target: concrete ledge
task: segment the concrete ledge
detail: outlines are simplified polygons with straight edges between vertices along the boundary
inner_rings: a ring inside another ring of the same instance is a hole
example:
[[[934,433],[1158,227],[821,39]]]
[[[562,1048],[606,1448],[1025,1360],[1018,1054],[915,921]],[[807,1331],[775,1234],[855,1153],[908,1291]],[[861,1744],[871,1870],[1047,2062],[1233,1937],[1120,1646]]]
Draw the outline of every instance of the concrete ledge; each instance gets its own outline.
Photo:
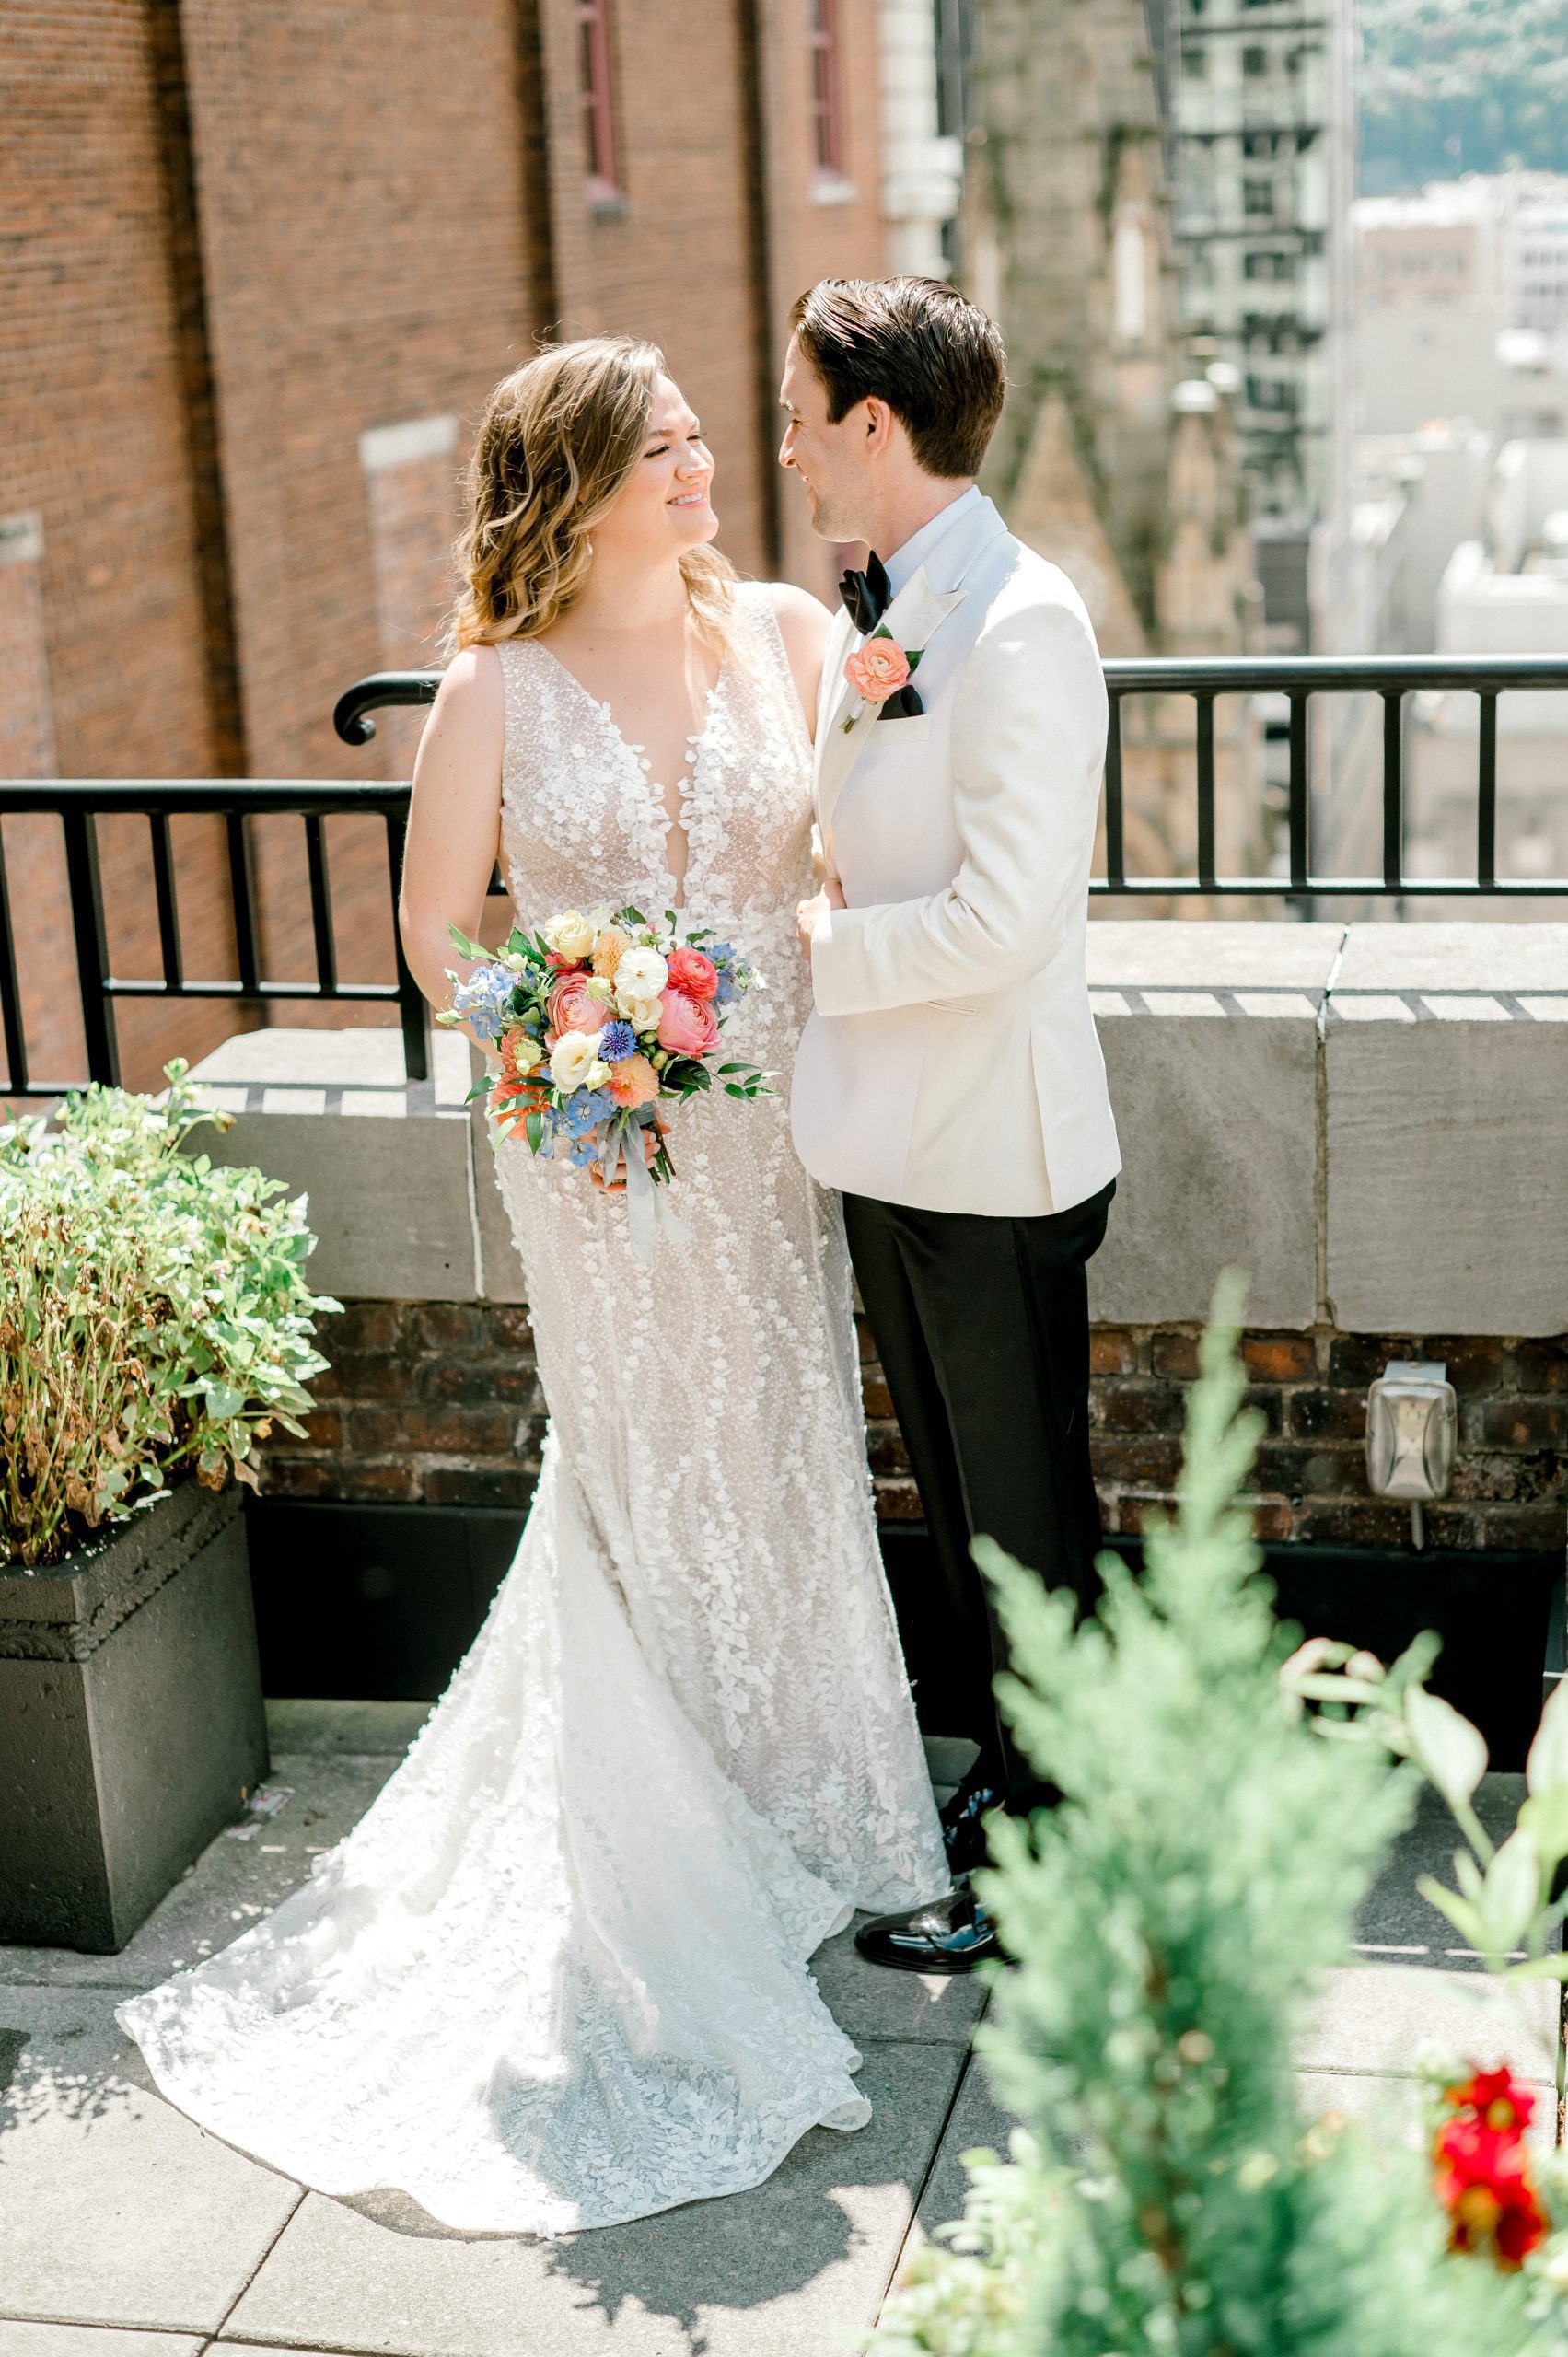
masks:
[[[464,1099],[470,1082],[470,1047],[465,1039],[438,1030],[434,1038],[433,1079],[419,1085],[403,1081],[401,1035],[389,1029],[327,1030],[278,1028],[235,1036],[192,1069],[192,1077],[212,1084],[215,1100],[236,1116],[228,1132],[196,1132],[191,1147],[226,1166],[254,1164],[308,1198],[310,1221],[319,1240],[308,1269],[313,1289],[344,1298],[415,1298],[455,1302],[481,1299],[482,1280],[475,1214],[473,1132]]]
[[[1218,1270],[1233,1262],[1249,1271],[1249,1323],[1298,1330],[1327,1322],[1358,1333],[1543,1336],[1568,1330],[1568,924],[1295,924],[1133,922],[1089,926],[1089,974],[1125,1162],[1106,1245],[1090,1268],[1092,1314],[1117,1325],[1197,1321],[1206,1314]],[[310,1271],[317,1286],[344,1298],[520,1303],[526,1295],[481,1111],[462,1103],[479,1059],[461,1038],[437,1033],[434,1082],[407,1087],[394,1031],[292,1029],[237,1036],[195,1069],[238,1118],[226,1139],[201,1142],[215,1161],[257,1163],[308,1196],[319,1243]]]
[[[1088,970],[1124,1163],[1106,1243],[1090,1266],[1091,1314],[1106,1323],[1155,1323],[1203,1318],[1220,1270],[1234,1261],[1249,1271],[1249,1322],[1295,1328],[1314,1323],[1319,1296],[1317,1149],[1319,1014],[1344,935],[1342,925],[1218,924],[1153,921],[1089,927]]]
[[[1326,1203],[1324,1289],[1334,1321],[1351,1330],[1544,1336],[1568,1329],[1568,925],[1428,923],[1352,926],[1328,1002],[1323,1076]]]

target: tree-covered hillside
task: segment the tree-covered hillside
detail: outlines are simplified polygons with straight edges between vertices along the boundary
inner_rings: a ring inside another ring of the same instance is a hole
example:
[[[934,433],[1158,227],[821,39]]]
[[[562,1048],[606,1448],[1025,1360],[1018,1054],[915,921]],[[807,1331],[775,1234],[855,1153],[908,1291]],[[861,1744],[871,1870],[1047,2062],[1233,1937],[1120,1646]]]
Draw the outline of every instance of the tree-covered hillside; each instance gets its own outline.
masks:
[[[1371,194],[1417,188],[1427,180],[1520,167],[1568,171],[1568,0],[1360,0],[1364,52],[1361,72],[1361,187]]]

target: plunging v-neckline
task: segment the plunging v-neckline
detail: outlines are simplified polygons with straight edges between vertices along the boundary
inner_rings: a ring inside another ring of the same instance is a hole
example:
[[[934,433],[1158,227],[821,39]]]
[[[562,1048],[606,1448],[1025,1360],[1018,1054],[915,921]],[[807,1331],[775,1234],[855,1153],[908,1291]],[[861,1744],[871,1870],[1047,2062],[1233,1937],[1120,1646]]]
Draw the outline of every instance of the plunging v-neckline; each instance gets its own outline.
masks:
[[[713,725],[714,704],[730,665],[730,649],[725,646],[715,678],[706,691],[706,712],[703,728],[686,735],[687,752],[679,786],[679,817],[671,816],[666,797],[667,790],[661,784],[656,789],[645,747],[626,738],[607,699],[595,696],[571,668],[538,637],[531,641],[578,692],[579,696],[599,713],[621,752],[635,770],[645,791],[651,812],[662,822],[664,881],[669,889],[675,912],[685,910],[691,870],[692,840],[688,813],[700,763],[701,750]],[[676,827],[686,836],[687,864],[682,878],[677,880],[668,861],[668,835]]]

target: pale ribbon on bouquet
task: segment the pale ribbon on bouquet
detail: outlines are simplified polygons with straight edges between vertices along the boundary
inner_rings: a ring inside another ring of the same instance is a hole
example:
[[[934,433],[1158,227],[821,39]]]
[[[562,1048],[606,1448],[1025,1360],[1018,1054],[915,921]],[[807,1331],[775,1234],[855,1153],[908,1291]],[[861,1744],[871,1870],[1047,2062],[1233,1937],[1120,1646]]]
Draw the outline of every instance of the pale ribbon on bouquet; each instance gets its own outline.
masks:
[[[625,1189],[629,1235],[633,1256],[643,1267],[654,1266],[660,1235],[671,1245],[690,1242],[691,1234],[670,1205],[665,1190],[654,1179],[643,1150],[644,1125],[633,1124],[623,1131],[615,1123],[607,1136],[599,1158],[599,1168],[607,1185],[613,1179],[616,1163],[623,1150],[626,1173]]]

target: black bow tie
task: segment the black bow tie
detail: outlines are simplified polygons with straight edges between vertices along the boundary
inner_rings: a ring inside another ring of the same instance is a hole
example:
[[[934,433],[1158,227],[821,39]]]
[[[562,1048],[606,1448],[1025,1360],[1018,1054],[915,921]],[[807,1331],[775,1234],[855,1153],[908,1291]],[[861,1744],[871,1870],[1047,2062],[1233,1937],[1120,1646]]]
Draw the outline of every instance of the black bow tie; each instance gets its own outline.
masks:
[[[865,570],[849,569],[842,575],[839,585],[841,598],[858,631],[867,636],[876,630],[891,600],[891,590],[886,569],[877,556],[872,552]]]

